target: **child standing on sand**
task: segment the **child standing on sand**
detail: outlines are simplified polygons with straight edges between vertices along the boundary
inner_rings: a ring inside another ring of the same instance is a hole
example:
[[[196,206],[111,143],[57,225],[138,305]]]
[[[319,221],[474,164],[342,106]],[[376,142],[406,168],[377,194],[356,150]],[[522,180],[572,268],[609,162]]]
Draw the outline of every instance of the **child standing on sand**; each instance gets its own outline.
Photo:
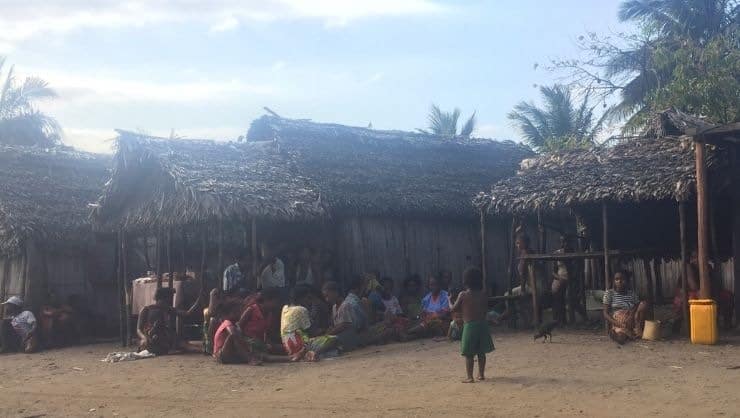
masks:
[[[478,268],[470,267],[463,274],[463,280],[466,290],[462,291],[450,309],[454,312],[461,311],[464,323],[461,340],[461,353],[466,359],[466,365],[467,379],[463,383],[474,383],[473,373],[475,356],[478,358],[478,380],[485,380],[486,354],[492,352],[494,348],[486,316],[487,310],[487,297],[483,289],[482,273]]]

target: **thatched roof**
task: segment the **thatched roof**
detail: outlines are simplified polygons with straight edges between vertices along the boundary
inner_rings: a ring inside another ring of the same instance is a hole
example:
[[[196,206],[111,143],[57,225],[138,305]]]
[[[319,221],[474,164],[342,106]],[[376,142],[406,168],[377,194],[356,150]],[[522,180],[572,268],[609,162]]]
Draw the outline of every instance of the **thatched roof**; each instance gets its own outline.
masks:
[[[161,139],[120,131],[113,177],[104,194],[98,214],[101,221],[132,226],[185,224],[218,218],[241,219],[255,217],[279,220],[314,219],[342,214],[432,216],[445,215],[470,216],[474,213],[469,203],[469,196],[486,185],[513,174],[520,160],[533,154],[529,149],[509,141],[502,142],[480,139],[448,139],[408,132],[375,130],[265,116],[253,122],[246,142],[225,142]]]
[[[84,233],[91,231],[89,217],[91,210],[89,205],[95,202],[108,176],[107,165],[109,160],[102,156],[74,151],[63,147],[48,149],[14,146],[0,145],[0,253],[12,253],[17,251],[28,238],[35,238],[41,243],[49,243],[62,240],[66,242],[90,237]]]
[[[97,216],[99,222],[120,223],[125,226],[168,226],[204,222],[219,218],[246,219],[256,217],[283,220],[312,218],[325,215],[319,194],[305,177],[296,170],[293,157],[271,143],[218,142],[210,140],[190,140],[157,138],[120,130],[112,179],[106,187]]]
[[[265,116],[253,122],[248,135],[248,141],[273,140],[296,155],[296,163],[303,174],[312,179],[332,213],[375,215],[462,216],[472,215],[469,199],[482,186],[512,175],[521,159],[534,155],[528,148],[514,142],[475,138],[446,138],[432,135],[399,131],[386,131],[281,118],[270,116]]]
[[[694,144],[691,138],[683,135],[687,130],[709,126],[701,119],[671,109],[656,115],[642,136],[630,139],[611,147],[603,146],[590,149],[578,149],[558,152],[523,161],[517,175],[494,184],[490,193],[481,193],[473,200],[476,206],[488,206],[491,213],[518,213],[569,207],[604,202],[625,202],[656,201],[668,199],[685,200],[695,191],[695,176]],[[710,157],[710,167],[719,165],[715,158]]]

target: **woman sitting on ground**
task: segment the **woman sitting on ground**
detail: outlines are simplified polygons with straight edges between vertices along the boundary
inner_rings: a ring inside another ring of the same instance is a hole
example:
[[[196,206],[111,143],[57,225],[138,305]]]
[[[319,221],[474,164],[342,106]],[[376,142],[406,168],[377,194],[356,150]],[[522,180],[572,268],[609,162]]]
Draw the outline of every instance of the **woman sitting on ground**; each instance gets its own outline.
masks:
[[[329,282],[325,283],[322,289],[323,296],[328,304],[332,307],[331,326],[326,334],[337,336],[341,348],[345,351],[350,351],[362,345],[361,334],[365,332],[368,326],[368,317],[360,299],[359,294],[362,284],[361,280],[356,280],[351,283],[346,296],[342,298],[337,282]]]
[[[244,363],[258,365],[263,362],[283,362],[291,360],[288,356],[271,355],[267,353],[267,346],[264,341],[244,334],[236,323],[241,314],[242,306],[237,300],[223,303],[218,310],[219,314],[223,320],[214,336],[213,345],[214,357],[219,363],[228,364]],[[255,329],[260,328],[254,324],[259,321],[253,321],[251,328]],[[245,324],[249,328],[250,319],[246,319]],[[251,314],[256,317],[255,310]]]
[[[200,298],[196,301],[188,311],[177,309],[173,307],[174,289],[168,288],[158,288],[155,293],[155,303],[151,305],[144,307],[139,314],[137,326],[137,333],[140,338],[140,350],[147,350],[156,355],[161,355],[168,354],[171,350],[176,349],[181,351],[185,348],[178,339],[176,328],[176,317],[186,317],[192,314],[198,305]]]
[[[647,302],[641,302],[635,292],[628,288],[628,275],[622,271],[615,274],[613,282],[613,288],[606,291],[603,298],[603,316],[609,325],[609,335],[612,339],[622,345],[629,340],[641,337],[648,306]]]
[[[312,305],[313,294],[310,287],[303,285],[299,285],[294,288],[291,303],[282,308],[280,331],[283,345],[291,359],[296,360],[317,361],[320,355],[338,346],[338,337],[331,335],[310,336],[311,322],[308,308]]]
[[[265,351],[275,352],[274,348],[270,343],[271,340],[270,335],[275,335],[271,332],[275,319],[276,313],[279,312],[281,302],[280,301],[281,294],[279,290],[274,288],[266,288],[261,291],[258,296],[242,313],[237,325],[244,335],[264,344]]]
[[[422,285],[421,278],[417,275],[411,275],[404,280],[401,295],[399,301],[403,312],[409,319],[414,320],[419,318],[422,313],[420,292]]]
[[[441,288],[438,281],[434,276],[430,276],[428,284],[430,291],[424,297],[421,302],[422,312],[420,316],[421,322],[419,325],[409,330],[409,333],[416,334],[422,334],[428,336],[441,336],[446,335],[450,317],[450,301],[448,292]]]

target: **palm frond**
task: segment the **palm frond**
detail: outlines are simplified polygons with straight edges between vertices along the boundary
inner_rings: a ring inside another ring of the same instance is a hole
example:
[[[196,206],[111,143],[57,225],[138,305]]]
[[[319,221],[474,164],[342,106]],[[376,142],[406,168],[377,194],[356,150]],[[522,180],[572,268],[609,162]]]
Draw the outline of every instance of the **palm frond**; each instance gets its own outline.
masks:
[[[477,122],[476,117],[476,112],[478,111],[474,111],[472,115],[470,117],[461,128],[460,135],[464,137],[470,137],[472,134],[476,126]]]

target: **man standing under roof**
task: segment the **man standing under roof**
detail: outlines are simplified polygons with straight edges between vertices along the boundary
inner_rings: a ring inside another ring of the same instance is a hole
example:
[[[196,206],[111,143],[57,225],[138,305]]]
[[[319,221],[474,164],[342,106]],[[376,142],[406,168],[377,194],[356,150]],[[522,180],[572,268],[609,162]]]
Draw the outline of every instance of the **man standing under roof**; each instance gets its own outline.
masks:
[[[0,353],[15,351],[21,351],[25,353],[30,353],[35,352],[38,348],[38,343],[37,322],[33,313],[27,310],[23,310],[23,300],[17,296],[12,296],[2,304],[5,311],[4,319],[0,323]]]
[[[225,295],[237,295],[241,297],[245,297],[250,293],[255,291],[254,287],[250,285],[248,278],[250,275],[250,263],[248,255],[246,253],[242,253],[238,258],[237,262],[227,267],[224,272],[223,275],[222,289]]]
[[[270,287],[280,289],[283,304],[287,301],[288,294],[286,284],[284,263],[277,255],[273,248],[263,243],[261,247],[262,259],[261,272],[259,278],[259,289],[270,288]]]

